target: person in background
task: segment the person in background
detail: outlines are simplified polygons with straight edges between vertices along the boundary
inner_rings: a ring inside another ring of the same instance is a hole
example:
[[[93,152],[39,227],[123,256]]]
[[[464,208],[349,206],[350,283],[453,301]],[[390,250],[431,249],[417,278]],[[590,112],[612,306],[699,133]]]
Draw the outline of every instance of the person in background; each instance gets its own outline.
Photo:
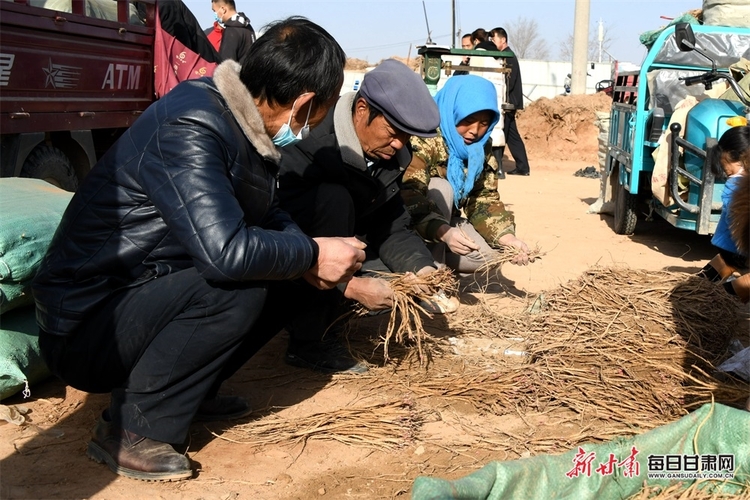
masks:
[[[304,18],[291,18],[273,23],[240,64],[229,60],[219,65],[213,77],[184,81],[149,107],[95,165],[73,196],[33,282],[41,353],[51,372],[73,387],[90,393],[110,393],[110,405],[102,412],[86,451],[89,457],[121,475],[147,481],[183,480],[192,476],[190,461],[169,444],[185,442],[192,419],[223,420],[243,417],[252,412],[245,398],[219,395],[219,386],[280,330],[269,292],[273,283],[302,277],[318,288],[330,288],[351,278],[365,260],[364,244],[353,238],[310,238],[278,206],[274,193],[280,154],[275,145],[285,136],[284,125],[293,131],[320,123],[337,97],[343,82],[344,51],[324,29]]]
[[[221,41],[224,29],[223,25],[218,22],[220,21],[215,20],[212,25],[212,26],[204,30],[204,34],[205,33],[209,41],[216,51],[218,53],[220,49]]]
[[[729,206],[730,232],[740,254],[750,255],[750,148],[743,153],[741,160],[744,166],[743,173]],[[731,294],[735,294],[745,303],[750,302],[750,273],[746,273],[730,283],[732,290],[726,290]]]
[[[505,141],[515,162],[515,169],[511,171],[505,171],[506,174],[528,176],[531,172],[524,143],[516,125],[516,111],[523,109],[523,93],[521,73],[517,58],[514,56],[506,58],[506,63],[511,71],[508,77],[508,101],[515,109],[507,109],[503,111]],[[504,29],[498,27],[490,31],[489,41],[495,45],[495,50],[513,52],[508,43],[508,35]],[[500,154],[501,158],[505,147],[501,147]]]
[[[480,76],[468,75],[457,78],[451,77],[435,97],[440,113],[440,127],[437,138],[413,138],[414,157],[404,174],[402,194],[414,228],[426,241],[434,243],[433,256],[436,260],[461,273],[473,273],[498,257],[498,250],[508,246],[519,250],[512,263],[525,266],[529,261],[529,250],[527,245],[515,236],[514,215],[506,209],[499,196],[496,173],[492,166],[490,133],[499,120],[495,85]]]
[[[738,238],[741,246],[745,247],[742,253],[729,228],[733,223],[730,207],[734,198],[747,193],[740,194],[740,187],[748,173],[750,154],[750,126],[731,127],[722,135],[717,146],[710,150],[710,156],[707,160],[718,179],[726,178],[722,195],[722,211],[711,242],[720,252],[697,274],[713,282],[724,282],[725,290],[734,295],[738,295],[743,302],[747,302],[750,297],[750,275],[746,274],[735,280],[727,280],[736,272],[746,272],[748,268],[748,254],[742,238]],[[738,220],[748,219],[738,214]],[[735,228],[735,234],[740,232]]]
[[[461,43],[461,48],[465,50],[472,50],[474,47],[471,34],[467,34],[462,36]],[[463,60],[463,64],[467,66],[470,62],[470,57],[466,56]]]
[[[471,34],[467,34],[462,37],[461,42],[461,48],[467,50],[473,49],[472,36]],[[465,56],[459,66],[468,66],[470,63],[470,56]],[[459,70],[454,72],[454,76],[465,75],[469,73],[468,71]]]
[[[160,99],[182,81],[212,75],[221,58],[198,21],[182,0],[157,1],[156,8],[157,23],[153,49],[154,65],[153,83],[155,96]],[[146,14],[144,2],[136,2],[139,8]]]
[[[497,165],[496,174],[498,179],[505,179],[505,174],[503,167],[503,160],[504,146],[506,142],[505,134],[502,126],[496,127],[492,130],[491,139],[492,144],[491,149],[494,163]],[[504,73],[484,72],[479,75],[489,80],[495,85],[498,101],[498,107],[504,115],[503,104],[508,102],[507,95],[508,80]],[[487,38],[490,34],[481,30],[484,34],[484,39],[476,44],[475,49],[479,50],[494,51],[498,50],[494,43]],[[499,68],[508,63],[498,62],[501,58],[497,58],[495,65],[489,65],[485,58],[481,58],[481,65]],[[503,125],[504,120],[501,118]]]
[[[411,159],[409,136],[434,137],[440,119],[436,104],[419,75],[400,61],[388,59],[366,74],[358,91],[342,95],[320,126],[298,141],[283,148],[279,184],[279,197],[282,208],[288,211],[303,231],[312,236],[355,236],[367,242],[367,261],[362,269],[398,273],[413,273],[419,276],[434,272],[438,268],[422,239],[409,228],[410,220],[400,195],[401,176]],[[296,318],[285,326],[291,337],[285,360],[289,364],[329,373],[341,371],[366,372],[366,366],[353,358],[339,336],[339,325],[329,328],[354,301],[370,311],[382,311],[392,306],[392,291],[385,279],[367,274],[357,274],[351,281],[331,291],[319,291],[302,282],[295,290],[290,286],[286,295],[293,304]],[[439,294],[423,306],[433,313],[451,313],[458,308],[458,299]],[[278,314],[289,316],[288,307]]]
[[[488,39],[488,35],[487,31],[482,28],[478,28],[471,33],[471,40],[473,47],[477,48],[482,42],[486,42]]]
[[[238,13],[236,9],[236,5],[234,0],[211,0],[216,22],[222,29],[220,39],[219,54],[223,60],[231,59],[240,62],[247,53],[256,39],[255,32],[251,25],[248,17],[243,13]]]

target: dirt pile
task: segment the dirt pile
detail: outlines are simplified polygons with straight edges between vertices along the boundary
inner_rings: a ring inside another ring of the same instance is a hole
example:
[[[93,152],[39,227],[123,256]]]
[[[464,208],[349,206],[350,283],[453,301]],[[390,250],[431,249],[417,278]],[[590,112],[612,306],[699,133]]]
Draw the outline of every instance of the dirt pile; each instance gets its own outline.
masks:
[[[597,155],[598,149],[598,132],[596,112],[609,112],[613,100],[605,94],[601,92],[594,94],[567,96],[558,96],[552,99],[541,98],[528,105],[524,110],[518,112],[517,121],[519,131],[523,138],[529,157],[533,160],[579,160],[588,162],[594,165],[598,163]]]
[[[358,71],[363,71],[375,67],[387,59],[382,59],[376,63],[371,63],[365,60],[354,58],[347,58],[345,68],[345,70]],[[416,72],[420,67],[422,56],[406,58],[397,56],[392,56],[391,58],[399,61],[405,64]]]
[[[365,60],[354,58],[347,58],[344,70],[359,71],[363,71],[370,67],[374,65]]]

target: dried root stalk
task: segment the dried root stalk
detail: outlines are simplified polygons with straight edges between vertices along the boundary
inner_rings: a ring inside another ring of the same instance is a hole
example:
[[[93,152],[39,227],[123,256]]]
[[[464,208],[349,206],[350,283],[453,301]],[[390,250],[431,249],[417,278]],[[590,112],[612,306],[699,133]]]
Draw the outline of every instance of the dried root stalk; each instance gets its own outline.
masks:
[[[324,439],[333,440],[349,445],[360,446],[378,449],[392,449],[400,447],[414,439],[422,418],[412,402],[406,399],[396,401],[382,402],[361,402],[354,406],[298,418],[285,418],[279,415],[269,415],[249,423],[232,427],[219,437],[228,441],[256,445],[272,445],[293,442],[305,442],[309,439]]]
[[[521,252],[517,247],[506,246],[497,252],[497,256],[483,264],[481,268],[476,271],[477,274],[481,274],[486,273],[492,270],[501,268],[503,264],[512,262]],[[541,251],[541,249],[538,245],[528,253],[529,261],[532,262],[542,258],[547,253]]]
[[[524,337],[523,350],[528,353],[528,364],[502,366],[497,383],[485,383],[484,390],[498,392],[496,400],[508,399],[523,410],[542,412],[557,409],[572,410],[591,426],[589,434],[604,439],[607,433],[631,434],[636,429],[644,430],[668,423],[712,400],[742,408],[750,386],[736,378],[716,376],[715,367],[726,358],[729,338],[743,334],[738,315],[738,302],[714,284],[684,273],[654,272],[615,268],[589,270],[579,278],[544,294],[544,306],[539,314],[521,314],[507,316],[484,307],[479,317],[462,316],[450,324],[459,333],[484,336],[489,332],[500,338]],[[443,394],[451,394],[444,383]]]
[[[443,293],[448,297],[458,294],[458,282],[450,269],[443,267],[432,273],[422,276],[417,276],[413,274],[394,274],[382,273],[377,276],[387,280],[393,292],[393,304],[387,328],[383,340],[384,358],[387,362],[389,358],[388,350],[389,344],[392,340],[401,345],[412,343],[416,344],[420,364],[425,363],[426,357],[423,347],[423,342],[426,335],[420,313],[432,318],[432,314],[421,305],[423,301],[429,302],[437,293]],[[368,313],[366,309],[358,311],[360,315]]]

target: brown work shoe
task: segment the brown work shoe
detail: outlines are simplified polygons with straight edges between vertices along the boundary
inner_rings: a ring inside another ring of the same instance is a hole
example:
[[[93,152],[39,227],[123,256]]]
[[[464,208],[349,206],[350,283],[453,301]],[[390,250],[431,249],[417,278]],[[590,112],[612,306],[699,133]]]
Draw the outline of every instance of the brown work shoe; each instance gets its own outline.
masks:
[[[147,438],[117,427],[107,420],[104,413],[95,427],[92,439],[88,445],[87,454],[90,458],[99,463],[106,463],[111,470],[117,474],[131,478],[150,481],[173,481],[186,479],[192,477],[192,470],[187,457],[175,451],[171,445]]]

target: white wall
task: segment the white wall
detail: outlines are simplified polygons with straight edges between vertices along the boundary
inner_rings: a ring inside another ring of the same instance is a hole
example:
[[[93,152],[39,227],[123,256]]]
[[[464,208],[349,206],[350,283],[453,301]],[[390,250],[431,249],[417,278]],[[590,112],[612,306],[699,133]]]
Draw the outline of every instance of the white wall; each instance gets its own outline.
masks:
[[[564,93],[564,82],[567,74],[572,73],[572,64],[568,62],[558,62],[531,60],[519,60],[523,84],[524,94],[528,100],[533,101],[541,97],[553,98]],[[589,63],[587,67],[586,94],[596,93],[595,86],[599,81],[612,79],[612,63]]]
[[[524,95],[528,98],[526,102],[535,100],[541,97],[551,98],[564,93],[563,85],[567,74],[572,72],[572,65],[568,62],[559,62],[528,60],[519,60],[523,84]],[[595,86],[598,81],[612,79],[612,63],[593,63],[593,70],[590,62],[587,68],[588,75],[586,85],[586,94],[595,94]],[[366,71],[350,71],[345,71],[344,84],[342,88],[342,94],[357,89]],[[451,60],[455,69],[461,61],[462,56],[445,56],[444,60]],[[443,72],[437,88],[441,88],[447,78]]]
[[[340,94],[342,95],[354,91],[358,90],[365,73],[365,71],[360,71],[344,70],[344,82]]]

